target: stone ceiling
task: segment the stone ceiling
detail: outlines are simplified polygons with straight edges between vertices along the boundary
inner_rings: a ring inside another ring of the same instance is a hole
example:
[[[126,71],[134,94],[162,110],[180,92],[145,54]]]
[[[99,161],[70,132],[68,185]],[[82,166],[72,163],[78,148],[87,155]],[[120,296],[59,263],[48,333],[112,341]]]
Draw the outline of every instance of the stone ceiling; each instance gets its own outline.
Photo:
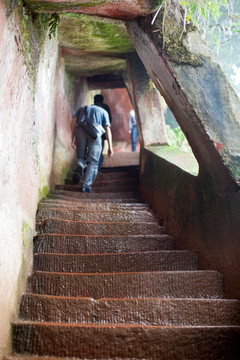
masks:
[[[124,20],[135,18],[139,16],[145,16],[157,10],[163,0],[76,0],[26,0],[31,9],[36,11],[52,13],[57,12],[60,16],[60,22],[58,28],[58,35],[59,43],[65,61],[66,69],[69,72],[76,78],[83,76],[93,77],[107,75],[118,79],[126,68],[126,54],[135,51],[131,41],[126,30]]]
[[[90,76],[98,74],[121,72],[126,69],[125,58],[127,53],[134,51],[134,48],[128,35],[124,23],[119,20],[114,20],[93,16],[73,14],[61,15],[58,31],[59,44],[64,57],[67,70],[77,76],[81,76],[85,75]]]

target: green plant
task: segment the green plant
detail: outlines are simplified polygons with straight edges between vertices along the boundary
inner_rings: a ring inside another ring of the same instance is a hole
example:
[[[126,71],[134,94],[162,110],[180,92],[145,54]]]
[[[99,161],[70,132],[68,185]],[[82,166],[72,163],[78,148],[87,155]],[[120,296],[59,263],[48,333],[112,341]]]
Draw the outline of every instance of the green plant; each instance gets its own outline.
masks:
[[[210,40],[209,33],[214,41],[215,45],[219,47],[222,40],[221,35],[225,35],[224,41],[230,41],[234,36],[238,36],[240,33],[240,23],[239,4],[236,5],[236,0],[178,0],[183,12],[183,29],[181,36],[187,31],[188,25],[193,25],[201,32],[206,40]],[[165,30],[164,26],[165,24],[165,19],[170,0],[162,0],[159,8],[153,18],[152,23],[153,24],[162,9],[163,15],[162,22],[163,44],[163,49],[165,44],[165,38],[164,34]]]
[[[179,0],[184,12],[184,22],[183,26],[185,32],[187,24],[192,23],[203,35],[206,39],[210,39],[209,34],[210,34],[216,46],[219,47],[221,42],[221,35],[224,34],[229,40],[240,33],[240,16],[238,12],[234,10],[234,0]]]
[[[51,15],[50,18],[47,19],[47,21],[49,29],[49,38],[51,39],[53,35],[55,38],[56,34],[56,31],[60,21],[60,15],[57,13],[55,13]]]

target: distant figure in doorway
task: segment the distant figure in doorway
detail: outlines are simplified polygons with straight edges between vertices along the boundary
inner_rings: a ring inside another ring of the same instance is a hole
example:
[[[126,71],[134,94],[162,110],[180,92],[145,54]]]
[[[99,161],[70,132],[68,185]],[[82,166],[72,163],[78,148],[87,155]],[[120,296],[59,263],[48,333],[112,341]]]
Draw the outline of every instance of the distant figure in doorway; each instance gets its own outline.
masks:
[[[77,152],[77,167],[74,171],[72,182],[74,185],[78,184],[86,166],[86,169],[83,184],[81,191],[91,193],[92,191],[91,187],[96,177],[98,170],[99,159],[102,151],[102,131],[97,137],[93,137],[89,131],[89,126],[85,127],[81,125],[87,118],[92,124],[97,123],[103,131],[105,130],[106,137],[108,144],[108,156],[113,155],[111,127],[107,111],[95,104],[90,106],[84,106],[79,109],[73,117],[71,126],[72,136],[72,146]]]
[[[111,117],[111,113],[110,109],[108,105],[104,103],[104,99],[103,95],[99,94],[98,94],[94,96],[94,103],[95,105],[100,107],[104,109],[108,112],[110,124],[111,124],[112,120]],[[103,155],[104,143],[106,139],[106,137],[104,133],[102,136],[102,151],[99,160],[98,170],[100,170],[103,160]]]
[[[132,109],[129,114],[129,132],[131,135],[132,147],[132,151],[135,152],[136,150],[136,146],[138,138],[138,131],[136,122],[135,111]]]

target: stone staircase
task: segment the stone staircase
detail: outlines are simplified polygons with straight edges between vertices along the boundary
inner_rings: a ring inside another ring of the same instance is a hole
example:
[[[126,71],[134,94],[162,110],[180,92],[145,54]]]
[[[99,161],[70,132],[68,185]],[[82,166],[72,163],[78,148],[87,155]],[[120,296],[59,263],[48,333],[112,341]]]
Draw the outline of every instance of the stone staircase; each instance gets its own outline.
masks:
[[[222,275],[215,271],[198,270],[196,253],[174,250],[174,238],[166,234],[158,219],[153,214],[149,206],[141,202],[138,191],[138,168],[104,170],[98,174],[94,187],[96,192],[91,194],[80,193],[78,186],[58,186],[48,199],[43,200],[39,206],[37,217],[37,230],[38,234],[34,240],[34,271],[28,280],[27,291],[22,297],[19,319],[13,323],[13,338],[14,354],[6,359],[22,358],[26,359],[59,358],[99,359],[222,360],[240,359],[240,308],[238,300],[223,299],[223,290]]]

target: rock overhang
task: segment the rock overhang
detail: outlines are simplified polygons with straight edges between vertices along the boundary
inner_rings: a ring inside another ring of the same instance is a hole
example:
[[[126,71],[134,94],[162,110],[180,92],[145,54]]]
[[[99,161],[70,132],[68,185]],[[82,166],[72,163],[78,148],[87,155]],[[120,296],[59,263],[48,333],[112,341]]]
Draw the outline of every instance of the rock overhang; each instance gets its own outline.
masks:
[[[90,0],[45,0],[25,0],[28,5],[32,10],[44,12],[55,13],[53,12],[64,13],[68,12],[71,13],[76,13],[94,15],[115,19],[119,19],[123,20],[136,18],[136,17],[149,15],[149,14],[154,12],[162,2],[162,0]]]
[[[131,41],[126,30],[125,25],[122,21],[92,16],[76,14],[61,14],[58,30],[59,45],[62,51],[67,71],[74,74],[74,76],[90,76],[98,74],[118,72],[125,71],[126,67],[125,58],[127,53],[135,51]]]
[[[87,0],[26,0],[25,2],[32,11],[44,13],[58,13],[60,20],[58,27],[58,34],[59,46],[62,50],[62,55],[65,61],[66,70],[76,77],[100,75],[103,74],[113,74],[118,75],[127,69],[125,59],[127,54],[135,51],[134,47],[127,32],[124,21],[125,20],[147,15],[154,12],[162,2],[162,0],[95,0],[91,1]]]

